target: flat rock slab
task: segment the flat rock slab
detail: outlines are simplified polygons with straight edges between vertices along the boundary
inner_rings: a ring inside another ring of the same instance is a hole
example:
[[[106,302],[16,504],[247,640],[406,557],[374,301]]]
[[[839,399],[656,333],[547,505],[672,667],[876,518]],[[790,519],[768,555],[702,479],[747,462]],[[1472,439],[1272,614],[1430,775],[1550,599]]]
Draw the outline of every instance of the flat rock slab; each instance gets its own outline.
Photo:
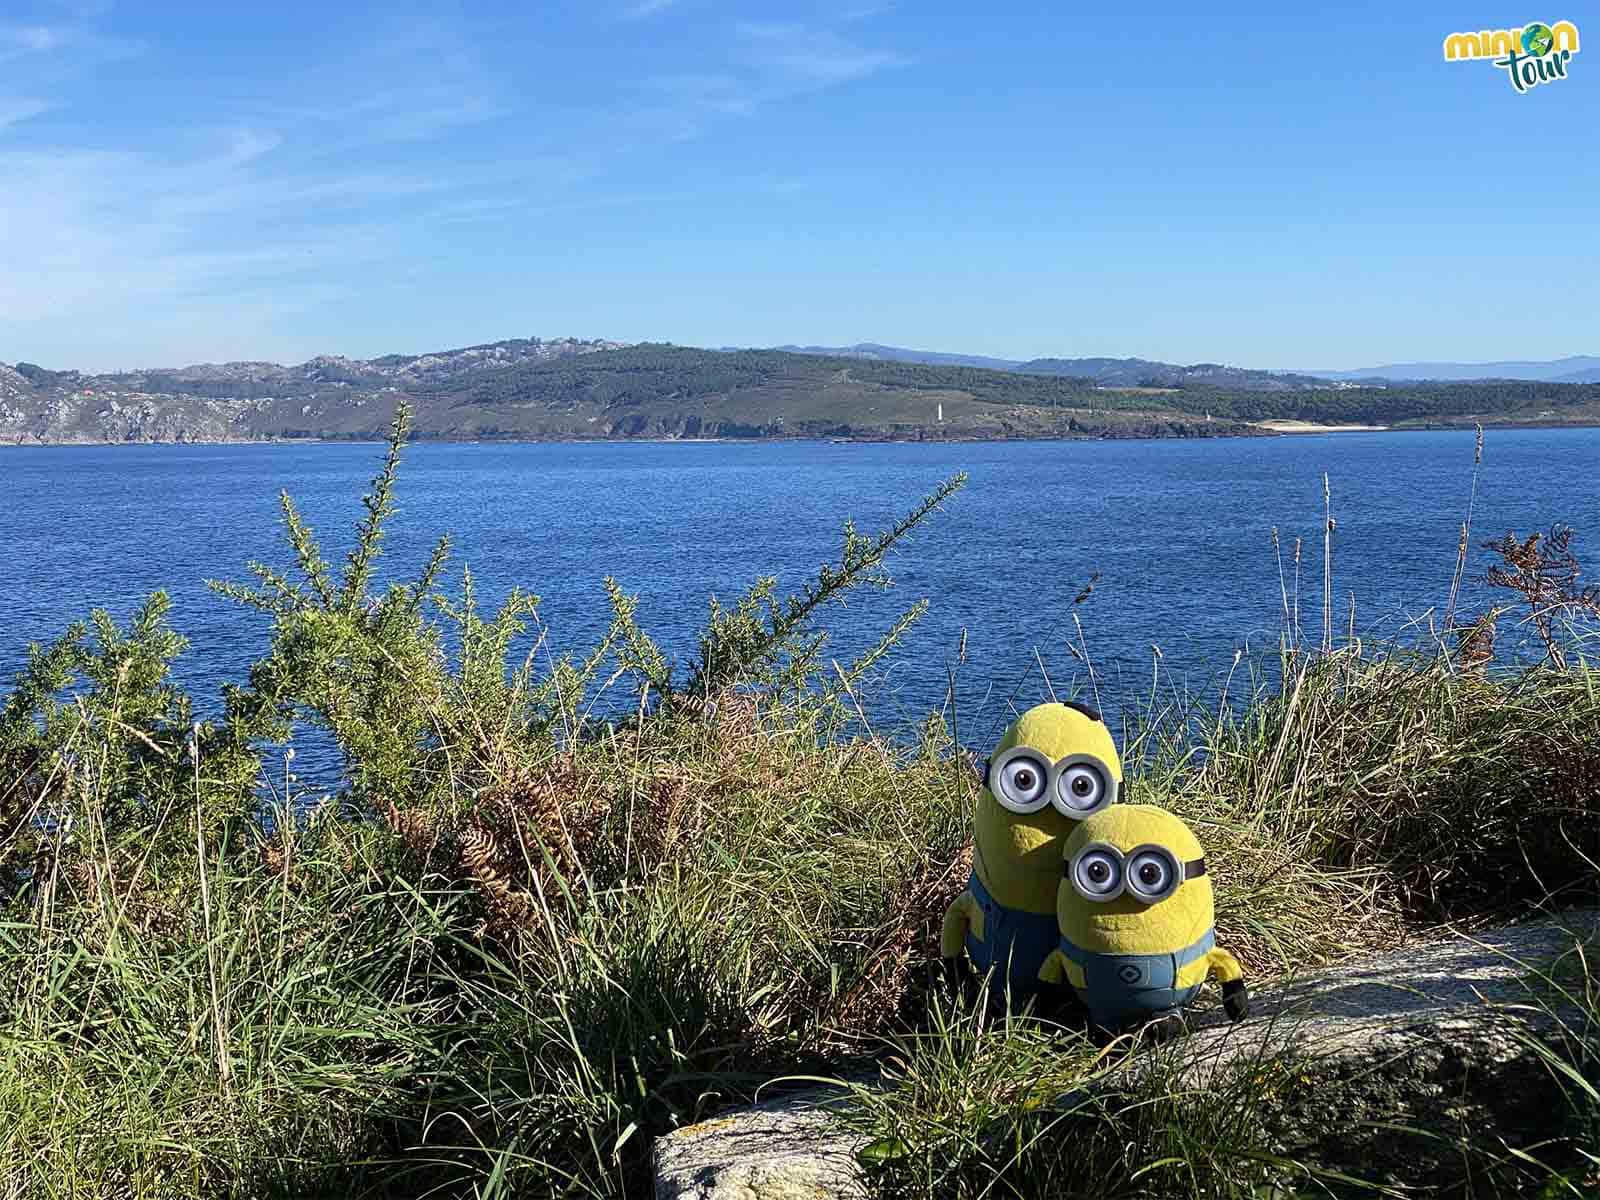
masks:
[[[828,1107],[842,1096],[836,1089],[802,1092],[774,1102],[736,1110],[661,1137],[655,1143],[656,1196],[662,1200],[804,1200],[862,1194],[854,1153],[862,1140],[841,1129]]]
[[[1422,1046],[1444,1046],[1484,1062],[1513,1057],[1519,1050],[1488,1006],[1526,999],[1529,973],[1569,950],[1577,940],[1600,936],[1600,911],[1563,913],[1560,918],[1424,943],[1289,979],[1253,993],[1250,1019],[1232,1026],[1218,1009],[1198,1014],[1191,1034],[1161,1051],[1178,1054],[1181,1067],[1196,1082],[1233,1062],[1290,1056],[1328,1064],[1401,1057]],[[816,1089],[730,1112],[659,1138],[654,1146],[657,1200],[814,1200],[865,1195],[855,1156],[864,1139],[841,1127],[832,1110],[849,1099],[838,1089]]]
[[[1525,924],[1419,944],[1285,980],[1252,996],[1251,1017],[1233,1026],[1218,1009],[1199,1015],[1194,1035],[1180,1043],[1182,1057],[1197,1072],[1221,1067],[1242,1057],[1292,1054],[1315,1059],[1362,1059],[1410,1050],[1419,1042],[1470,1044],[1478,1055],[1491,1054],[1496,1045],[1509,1053],[1516,1040],[1496,1035],[1506,1025],[1491,1006],[1530,999],[1529,977],[1578,942],[1600,936],[1600,911],[1565,912],[1558,920]]]

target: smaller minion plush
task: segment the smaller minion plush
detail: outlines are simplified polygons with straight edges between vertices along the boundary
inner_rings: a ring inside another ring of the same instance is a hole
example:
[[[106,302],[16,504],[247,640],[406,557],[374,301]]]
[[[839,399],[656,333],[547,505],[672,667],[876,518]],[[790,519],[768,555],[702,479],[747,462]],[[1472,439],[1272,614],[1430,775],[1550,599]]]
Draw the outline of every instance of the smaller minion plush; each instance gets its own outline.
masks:
[[[1225,1011],[1236,1022],[1248,1014],[1248,996],[1238,960],[1214,943],[1214,897],[1201,846],[1186,824],[1167,810],[1147,805],[1119,805],[1088,816],[1066,841],[1057,897],[1059,943],[1040,969],[1041,982],[1068,982],[1088,1009],[1092,1024],[1110,1033],[1166,1018],[1173,1020],[1212,974],[1221,980]]]
[[[953,903],[944,918],[941,949],[946,963],[964,970],[963,956],[980,972],[990,972],[995,991],[1008,990],[1012,1004],[1019,1006],[1041,993],[1039,969],[1058,943],[1056,895],[1063,846],[1078,822],[1116,802],[1122,782],[1121,762],[1109,730],[1097,712],[1081,704],[1051,702],[1028,709],[1005,732],[991,759],[978,765],[980,785],[974,812],[973,866],[967,889]]]

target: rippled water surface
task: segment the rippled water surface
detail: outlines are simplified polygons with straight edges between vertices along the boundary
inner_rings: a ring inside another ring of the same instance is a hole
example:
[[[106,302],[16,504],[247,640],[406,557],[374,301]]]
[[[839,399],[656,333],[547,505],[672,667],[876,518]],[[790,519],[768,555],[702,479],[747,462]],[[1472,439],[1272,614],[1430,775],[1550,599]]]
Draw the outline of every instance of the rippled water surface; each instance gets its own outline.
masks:
[[[1101,577],[1079,612],[1105,690],[1125,694],[1149,687],[1154,645],[1160,646],[1162,675],[1203,689],[1229,668],[1235,648],[1274,646],[1283,603],[1270,529],[1280,528],[1287,571],[1295,537],[1306,538],[1300,593],[1303,624],[1321,636],[1323,472],[1333,491],[1335,623],[1345,631],[1353,592],[1358,630],[1393,633],[1403,618],[1444,604],[1471,482],[1473,434],[1442,431],[1180,441],[977,444],[685,443],[409,446],[384,566],[391,578],[415,574],[440,533],[449,532],[488,605],[518,584],[540,595],[554,648],[582,650],[601,634],[609,617],[600,581],[608,574],[641,595],[640,620],[681,662],[690,655],[708,594],[730,599],[765,572],[795,586],[837,551],[844,518],[873,529],[890,521],[951,473],[968,471],[971,483],[893,559],[894,591],[857,598],[830,617],[841,661],[873,640],[900,608],[924,596],[932,606],[873,694],[870,715],[885,727],[914,719],[945,698],[948,664],[965,629],[968,657],[959,685],[963,725],[981,739],[1015,692],[1030,700],[1043,689],[1034,652],[1060,688],[1078,675],[1072,599],[1094,571]],[[153,588],[172,593],[172,623],[191,640],[178,676],[209,709],[223,680],[240,679],[267,642],[265,620],[207,592],[206,578],[244,579],[247,559],[288,566],[276,495],[286,488],[322,536],[328,558],[343,557],[381,446],[335,444],[0,448],[0,673],[8,685],[31,640],[47,639],[96,605],[122,617]],[[1600,570],[1600,430],[1490,432],[1480,479],[1473,540],[1568,520]],[[1468,583],[1466,606],[1484,603],[1482,587]]]

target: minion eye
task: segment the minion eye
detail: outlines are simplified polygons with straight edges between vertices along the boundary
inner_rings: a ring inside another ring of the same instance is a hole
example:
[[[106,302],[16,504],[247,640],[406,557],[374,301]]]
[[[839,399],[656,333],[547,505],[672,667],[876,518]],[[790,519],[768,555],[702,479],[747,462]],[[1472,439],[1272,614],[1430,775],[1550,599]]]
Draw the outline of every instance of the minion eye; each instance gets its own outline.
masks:
[[[1119,856],[1105,849],[1089,848],[1079,854],[1072,866],[1071,878],[1075,888],[1083,897],[1091,901],[1104,902],[1115,898],[1123,889],[1123,866]]]
[[[1030,755],[1019,755],[1002,763],[997,773],[996,799],[1005,807],[1019,813],[1033,813],[1046,804],[1049,769],[1043,761]]]
[[[1108,799],[1108,789],[1104,775],[1097,767],[1085,762],[1080,762],[1069,766],[1062,772],[1057,782],[1057,806],[1066,815],[1080,819],[1104,807]]]
[[[1137,851],[1130,857],[1128,865],[1128,888],[1135,896],[1144,902],[1155,902],[1166,898],[1176,890],[1180,877],[1176,859],[1168,852],[1159,848],[1144,848]]]

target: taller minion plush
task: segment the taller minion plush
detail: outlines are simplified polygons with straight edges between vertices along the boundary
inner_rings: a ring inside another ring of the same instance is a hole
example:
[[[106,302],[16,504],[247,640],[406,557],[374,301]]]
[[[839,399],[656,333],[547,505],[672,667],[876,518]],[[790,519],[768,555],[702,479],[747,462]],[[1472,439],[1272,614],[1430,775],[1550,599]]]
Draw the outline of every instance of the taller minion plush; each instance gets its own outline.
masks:
[[[1028,709],[1007,730],[991,758],[979,765],[980,785],[975,808],[973,868],[967,888],[951,906],[944,917],[941,951],[947,961],[958,961],[964,952],[979,972],[991,972],[994,986],[1008,988],[1013,1004],[1020,1005],[1040,992],[1040,969],[1058,944],[1057,896],[1064,844],[1078,823],[1116,803],[1123,782],[1120,758],[1108,728],[1095,710],[1077,704],[1051,702]]]
[[[1058,893],[1059,947],[1043,962],[1041,981],[1069,983],[1083,1001],[1095,1026],[1110,1033],[1154,1021],[1174,1031],[1181,1023],[1180,1011],[1210,975],[1221,980],[1225,1010],[1235,1022],[1248,1014],[1248,998],[1241,967],[1232,954],[1214,944],[1214,895],[1200,844],[1183,820],[1165,810],[1149,805],[1122,805],[1093,814],[1076,827],[1065,843]]]

